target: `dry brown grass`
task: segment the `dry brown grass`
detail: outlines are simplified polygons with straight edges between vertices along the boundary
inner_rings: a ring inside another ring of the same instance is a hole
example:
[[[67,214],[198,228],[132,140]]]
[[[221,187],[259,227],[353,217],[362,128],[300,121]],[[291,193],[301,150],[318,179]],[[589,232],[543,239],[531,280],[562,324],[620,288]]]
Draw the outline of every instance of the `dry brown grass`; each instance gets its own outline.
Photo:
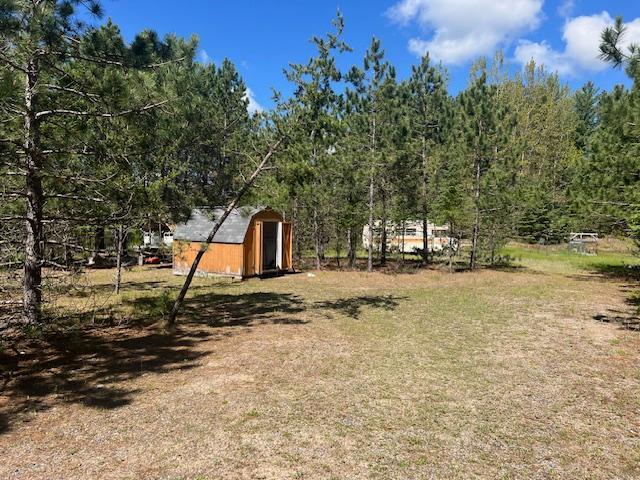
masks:
[[[640,332],[629,330],[615,320],[635,318],[629,294],[638,285],[569,267],[547,271],[531,260],[527,269],[452,274],[428,270],[406,275],[322,272],[311,278],[304,274],[232,284],[197,279],[183,322],[174,336],[159,335],[153,328],[133,325],[161,311],[157,298],[162,290],[180,283],[168,270],[136,269],[126,274],[125,305],[107,294],[110,271],[94,272],[84,280],[104,290],[89,302],[91,289],[68,293],[61,304],[74,305],[79,301],[101,305],[95,328],[21,345],[25,355],[4,352],[13,374],[0,396],[0,478],[82,479],[357,478],[640,478]],[[106,326],[103,318],[126,319],[121,325]]]

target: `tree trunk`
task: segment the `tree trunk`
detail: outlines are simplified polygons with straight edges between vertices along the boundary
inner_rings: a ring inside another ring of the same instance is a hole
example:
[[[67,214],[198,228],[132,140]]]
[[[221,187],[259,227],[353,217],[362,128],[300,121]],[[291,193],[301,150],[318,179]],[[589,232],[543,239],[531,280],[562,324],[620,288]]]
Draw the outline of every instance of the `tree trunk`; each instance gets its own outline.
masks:
[[[347,236],[348,244],[348,268],[354,268],[356,260],[357,250],[356,236],[353,228],[349,227]]]
[[[105,234],[105,230],[103,226],[98,226],[100,227],[96,227],[94,234],[94,255],[97,255],[100,251],[104,251],[106,249]]]
[[[122,225],[119,225],[117,230],[116,249],[116,271],[114,288],[114,292],[117,296],[120,292],[121,282],[122,267],[122,263],[123,249],[125,241],[126,233],[124,230]]]
[[[41,166],[39,121],[36,117],[35,90],[38,77],[38,67],[35,59],[30,59],[27,64],[25,91],[24,137],[25,165],[26,195],[25,250],[23,288],[23,319],[25,323],[32,324],[38,323],[41,319],[43,245],[44,241],[42,217],[43,213],[44,198],[40,173]]]
[[[374,219],[374,169],[372,168],[370,173],[369,190],[369,212],[368,227],[369,225],[368,234],[368,248],[367,271],[372,273],[373,269],[373,261]]]
[[[67,268],[71,267],[73,260],[71,250],[66,242],[63,246],[64,260],[65,265]]]
[[[375,192],[374,188],[375,176],[375,165],[377,148],[376,125],[376,112],[375,97],[371,107],[371,132],[370,157],[371,164],[370,168],[369,189],[369,216],[368,249],[367,272],[373,272],[373,259],[374,217],[374,210]]]
[[[316,270],[321,270],[323,253],[322,254],[321,236],[320,227],[318,221],[317,209],[314,205],[313,210],[313,214],[314,236],[315,256],[316,264]]]
[[[300,239],[300,235],[294,235],[294,241],[295,263],[300,267],[302,263],[301,243]],[[294,230],[298,228],[298,203],[297,198],[294,198],[293,206],[292,221],[293,226]]]
[[[336,252],[336,259],[337,267],[340,268],[340,260],[341,248],[340,237],[340,233],[339,229],[336,229],[336,246],[335,244]]]
[[[422,208],[423,240],[423,247],[422,256],[423,264],[426,265],[429,263],[428,229],[428,187],[429,178],[428,175],[428,158],[426,152],[426,140],[423,136],[422,141],[422,169],[423,167],[422,176],[423,189]]]
[[[451,236],[449,239],[449,254],[448,263],[449,273],[453,273],[453,258],[454,254],[453,247],[454,249],[453,243],[453,239]]]
[[[176,318],[183,304],[184,300],[202,257],[207,250],[215,235],[228,216],[237,205],[242,196],[248,191],[285,138],[279,138],[269,149],[256,169],[238,192],[233,200],[228,205],[221,217],[215,223],[211,231],[206,239],[202,244],[192,264],[189,272],[179,294],[165,323],[169,326],[176,324]]]
[[[495,225],[492,231],[490,239],[490,262],[491,266],[494,266],[495,264],[496,255],[499,242],[498,242],[496,234]]]
[[[475,166],[475,180],[474,193],[475,215],[472,234],[472,247],[470,261],[470,270],[475,270],[477,263],[478,240],[480,217],[480,189],[481,167],[480,160],[476,157]]]
[[[401,248],[401,263],[404,264],[405,258],[405,240],[406,222],[404,219],[402,222],[402,227]]]
[[[381,239],[380,262],[382,266],[386,265],[387,249],[387,232],[386,228],[387,222],[386,196],[386,195],[386,194],[383,188],[381,197],[382,203],[381,233]]]

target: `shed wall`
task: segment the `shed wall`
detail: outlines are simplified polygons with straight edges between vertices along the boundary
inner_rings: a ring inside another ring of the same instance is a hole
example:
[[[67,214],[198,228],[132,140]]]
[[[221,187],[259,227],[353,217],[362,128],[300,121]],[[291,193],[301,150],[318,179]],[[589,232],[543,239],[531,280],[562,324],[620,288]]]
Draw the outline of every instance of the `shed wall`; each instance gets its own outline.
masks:
[[[198,273],[202,275],[212,274],[223,275],[243,276],[243,244],[230,244],[214,243],[208,245],[207,250],[202,258],[198,267]],[[187,273],[201,246],[201,242],[189,242],[176,240],[173,244],[174,268],[174,273]]]

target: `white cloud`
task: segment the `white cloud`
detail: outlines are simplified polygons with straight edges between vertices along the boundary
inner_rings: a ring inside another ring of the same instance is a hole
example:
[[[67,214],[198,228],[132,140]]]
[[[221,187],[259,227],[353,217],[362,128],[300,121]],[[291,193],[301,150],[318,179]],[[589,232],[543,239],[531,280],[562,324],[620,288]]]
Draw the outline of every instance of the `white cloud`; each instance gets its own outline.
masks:
[[[481,55],[491,54],[504,43],[511,41],[521,32],[533,30],[538,26],[542,10],[543,0],[401,0],[386,13],[392,20],[402,25],[415,21],[422,29],[431,34],[430,38],[411,38],[408,46],[410,51],[420,57],[429,51],[433,58],[447,64],[460,64]]]
[[[578,66],[584,69],[594,71],[600,70],[606,68],[606,64],[598,58],[599,52],[600,37],[603,30],[608,26],[613,24],[613,20],[607,12],[602,13],[590,16],[582,16],[571,19],[566,22],[564,27],[563,38],[566,44],[565,55]]]
[[[599,51],[600,37],[603,30],[615,22],[608,12],[604,11],[590,16],[581,16],[569,19],[564,24],[563,31],[564,51],[555,50],[545,42],[537,43],[524,40],[520,41],[515,51],[515,58],[524,65],[533,59],[538,63],[543,63],[551,70],[556,70],[561,74],[574,74],[580,71],[598,72],[608,68],[607,64],[599,58]],[[627,46],[631,43],[640,43],[640,17],[634,20],[626,23],[627,30],[622,43]]]
[[[197,60],[204,64],[208,64],[212,62],[212,60],[205,49],[200,49],[197,54]]]
[[[572,14],[575,8],[575,1],[573,0],[564,0],[560,5],[557,10],[558,14],[562,17],[570,17]]]
[[[562,75],[571,75],[574,69],[573,65],[567,59],[563,54],[556,51],[546,42],[532,42],[525,40],[520,40],[515,50],[515,59],[523,65],[527,64],[533,59],[539,65],[544,64],[547,70],[557,72]]]
[[[245,97],[248,101],[248,105],[247,109],[250,114],[259,113],[263,111],[264,109],[258,102],[255,97],[254,93],[251,89],[247,87]]]

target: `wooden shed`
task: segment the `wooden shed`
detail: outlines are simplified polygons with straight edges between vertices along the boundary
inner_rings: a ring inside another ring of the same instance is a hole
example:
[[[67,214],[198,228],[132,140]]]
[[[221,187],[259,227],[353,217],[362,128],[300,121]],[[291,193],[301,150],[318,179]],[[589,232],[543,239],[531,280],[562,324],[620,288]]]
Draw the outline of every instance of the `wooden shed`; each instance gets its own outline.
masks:
[[[233,210],[217,232],[200,262],[196,275],[201,276],[229,276],[237,278],[245,278],[263,274],[284,272],[292,269],[292,244],[293,234],[291,224],[284,221],[282,215],[267,207],[244,207]],[[173,273],[179,275],[188,273],[194,259],[202,244],[212,230],[216,219],[222,215],[224,209],[220,208],[207,209],[201,208],[193,211],[189,220],[185,223],[177,225],[174,233],[173,250]]]

